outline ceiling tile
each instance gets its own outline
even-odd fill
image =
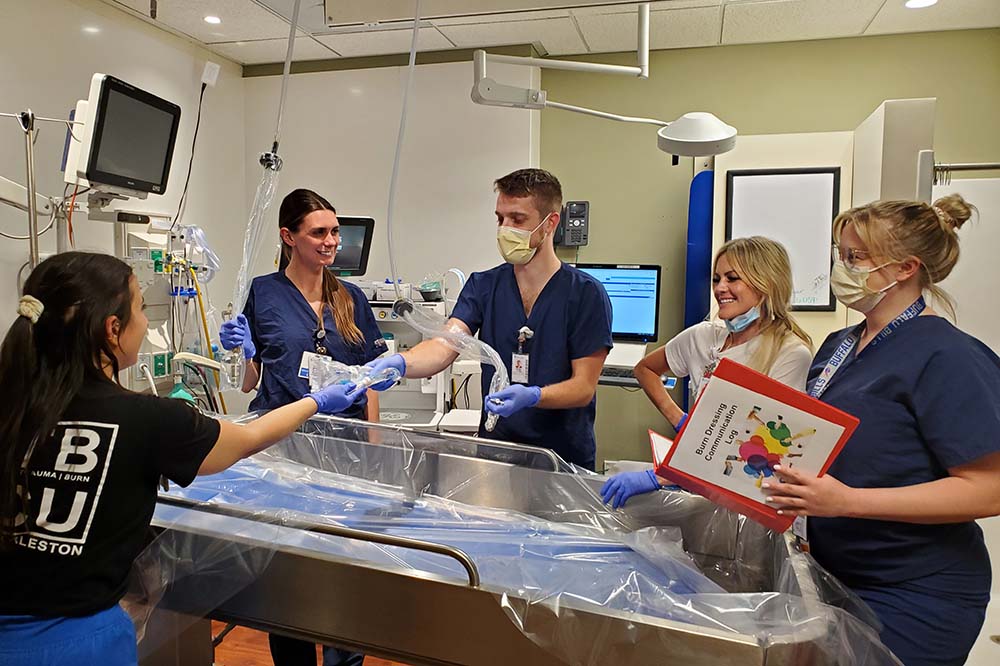
[[[725,0],[664,0],[650,3],[651,13],[664,10],[703,7],[719,7]],[[576,16],[600,14],[617,14],[626,13],[637,14],[639,2],[629,4],[607,5],[602,6],[575,8],[569,11]]]
[[[412,40],[412,30],[398,29],[394,30],[376,30],[330,35],[316,35],[316,39],[346,57],[358,57],[409,52]],[[434,28],[421,28],[418,40],[418,49],[422,51],[435,50],[443,50],[453,48],[452,44]]]
[[[541,43],[549,55],[558,55],[584,53],[588,50],[571,19],[567,18],[548,19],[491,23],[476,23],[460,25],[443,25],[438,28],[460,48],[474,48],[514,44]]]
[[[879,34],[995,27],[1000,26],[1000,0],[962,0],[960,1],[940,2],[933,6],[921,9],[907,9],[902,2],[887,2],[872,22],[865,34]]]
[[[705,7],[664,11],[650,11],[650,49],[683,48],[718,45],[723,11],[720,6]],[[589,14],[577,16],[576,19],[592,52],[630,51],[637,49],[637,20],[635,14],[611,14],[599,15]]]
[[[210,48],[214,51],[241,64],[253,64],[283,62],[285,58],[287,49],[287,39],[268,39],[220,43],[212,44]],[[296,41],[293,56],[294,61],[325,59],[338,57],[337,53],[308,37],[298,37]]]
[[[154,24],[164,24],[205,44],[288,37],[289,24],[252,0],[159,0],[157,14]],[[124,5],[145,16],[149,15],[149,0],[115,0],[119,4]],[[213,15],[223,19],[220,24],[212,25],[203,21],[206,15]]]
[[[730,2],[724,5],[722,40],[723,44],[772,42],[833,38],[860,35],[885,0],[752,0],[747,2]]]
[[[299,28],[304,32],[311,33],[322,32],[327,29],[325,12],[323,0],[301,0],[298,22]],[[265,5],[290,22],[294,11],[295,0],[252,0],[258,4]]]

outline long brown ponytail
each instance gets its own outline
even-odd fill
[[[110,363],[116,382],[119,369],[115,354],[105,335],[105,320],[112,315],[119,319],[123,330],[128,324],[131,312],[130,285],[132,270],[127,264],[109,255],[84,252],[65,252],[53,256],[40,263],[30,274],[24,286],[24,294],[40,302],[44,308],[34,321],[25,316],[18,316],[11,325],[0,347],[0,403],[4,407],[0,419],[0,551],[12,544],[23,501],[18,487],[23,481],[22,474],[33,446],[47,446],[47,437],[88,378],[100,382],[111,382],[103,369],[104,363]]]
[[[364,337],[354,320],[354,304],[350,294],[331,271],[324,269],[322,289],[323,306],[329,308],[333,316],[337,330],[346,342],[355,345],[364,344]],[[299,188],[291,192],[284,198],[280,207],[278,223],[279,228],[286,228],[291,232],[296,232],[304,219],[312,211],[327,210],[336,213],[336,209],[324,198],[311,190]],[[291,258],[291,247],[282,241],[282,255],[286,264]]]

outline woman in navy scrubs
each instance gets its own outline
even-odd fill
[[[900,201],[878,202],[842,213],[835,222],[832,285],[838,300],[865,315],[864,323],[829,335],[816,357],[807,383],[810,394],[861,419],[859,426],[825,476],[818,478],[790,469],[775,468],[782,483],[768,483],[771,503],[783,513],[808,517],[809,548],[818,561],[859,595],[873,609],[883,624],[881,639],[908,666],[963,664],[982,626],[991,584],[990,562],[977,519],[1000,514],[1000,358],[984,344],[955,327],[925,303],[925,292],[946,310],[954,310],[937,284],[948,276],[959,257],[958,229],[971,217],[971,207],[957,194],[929,204]]]
[[[310,190],[297,189],[284,198],[279,211],[279,229],[286,268],[254,279],[243,314],[221,326],[220,339],[227,350],[241,345],[248,362],[243,391],[248,392],[260,384],[257,395],[250,404],[251,409],[272,409],[299,399],[309,390],[308,380],[299,372],[309,354],[321,354],[350,365],[362,365],[376,358],[387,349],[372,311],[362,291],[355,286],[339,280],[327,269],[334,261],[340,240],[339,224],[334,207],[324,198]],[[315,664],[315,648],[310,643],[273,635],[270,639],[272,656],[277,665]],[[339,416],[378,421],[377,393],[369,392]],[[329,666],[360,666],[364,656],[329,647],[324,649],[324,665]]]

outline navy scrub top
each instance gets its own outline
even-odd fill
[[[591,276],[563,263],[542,290],[532,308],[530,316],[526,316],[512,265],[506,263],[488,271],[473,273],[463,289],[451,316],[465,323],[471,332],[496,350],[504,362],[510,376],[512,356],[518,349],[518,329],[528,325],[534,336],[524,344],[524,353],[529,354],[528,385],[543,387],[570,379],[572,375],[571,361],[585,357],[613,346],[611,332],[612,310],[610,300],[602,284]],[[587,406],[578,408],[555,410],[531,408],[500,419],[493,432],[485,432],[485,411],[481,416],[479,436],[549,448],[568,461],[589,469],[594,469],[596,449],[594,430],[596,395]],[[487,396],[494,371],[492,366],[482,365],[482,394]]]
[[[875,346],[867,346],[835,374],[820,400],[860,418],[860,424],[828,471],[841,482],[853,487],[904,487],[948,477],[947,469],[966,464],[1000,450],[1000,358],[985,345],[939,316],[920,316],[903,323],[894,333]],[[903,582],[947,570],[990,576],[990,565],[981,530],[974,521],[951,524],[925,525],[864,519],[808,517],[808,529],[811,552],[821,564],[850,586]],[[809,388],[851,328],[831,334],[820,348],[809,374]]]
[[[273,409],[296,401],[309,392],[308,380],[297,377],[304,351],[315,352],[316,314],[297,287],[288,279],[283,270],[253,279],[243,314],[247,317],[257,352],[254,360],[262,365],[262,379],[257,395],[249,404],[252,410]],[[387,348],[371,308],[362,291],[354,285],[341,280],[340,287],[348,290],[354,302],[354,320],[364,337],[363,345],[350,344],[340,336],[329,308],[323,308],[326,354],[339,362],[351,365],[362,365],[380,356]],[[364,397],[338,416],[363,419],[368,398]]]

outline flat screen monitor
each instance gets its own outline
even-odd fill
[[[86,157],[86,164],[78,171],[93,185],[105,185],[134,192],[163,194],[166,189],[181,113],[179,106],[111,76],[98,74],[93,77],[89,100],[81,154]]]
[[[339,276],[357,276],[364,275],[366,271],[372,242],[375,220],[369,217],[339,216],[341,244],[334,262],[329,269]]]
[[[609,295],[613,307],[612,328],[613,340],[624,341],[649,342],[658,338],[659,288],[661,269],[660,265],[592,264],[577,264],[576,267],[599,280]]]
[[[337,217],[340,227],[340,243],[334,262],[329,268],[335,275],[343,277],[360,276],[366,273],[375,224],[375,220],[370,217],[362,217],[338,215]],[[279,252],[279,269],[284,270],[288,263],[283,254]]]

